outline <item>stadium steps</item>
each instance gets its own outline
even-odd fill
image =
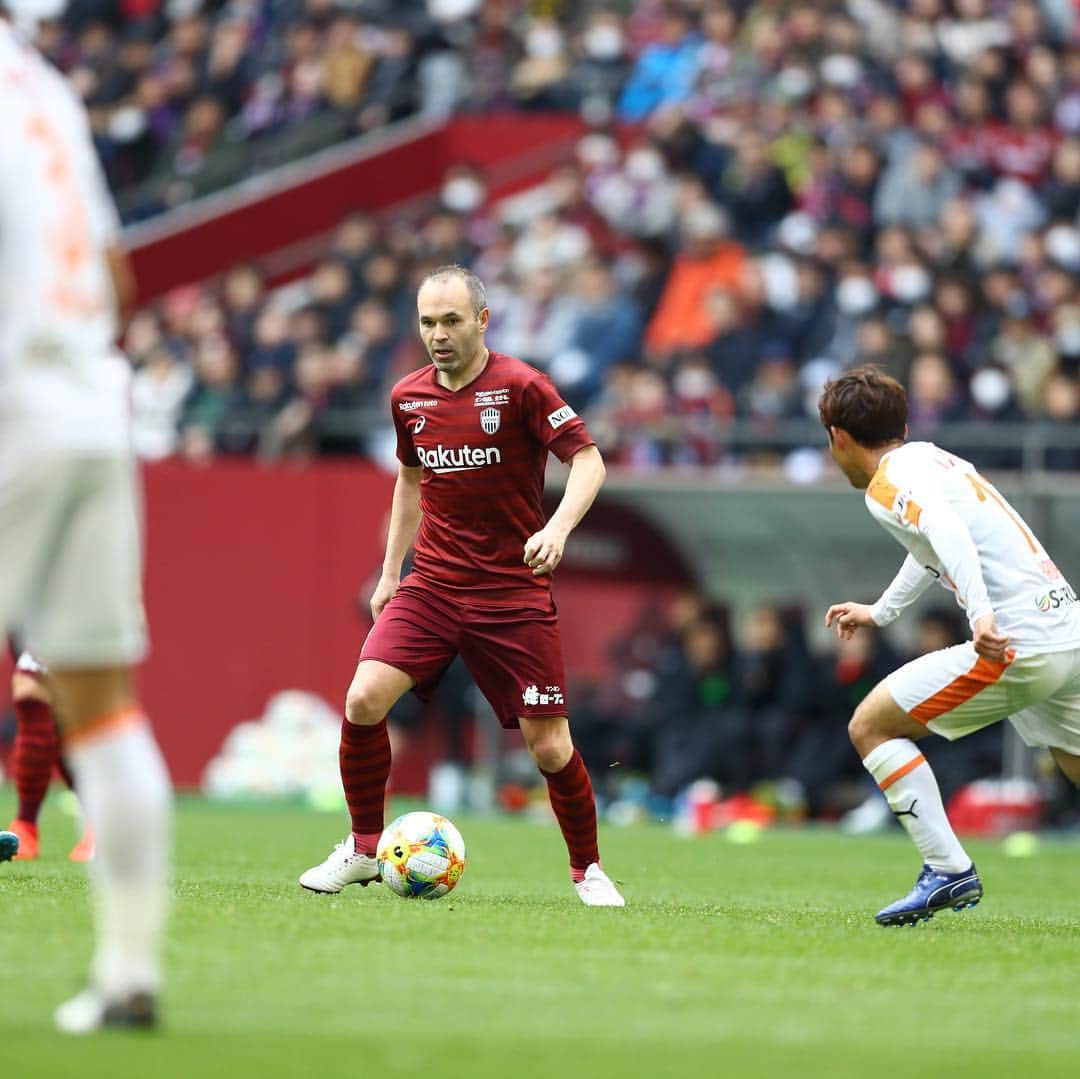
[[[568,156],[584,129],[580,119],[569,114],[508,114],[464,116],[440,122],[415,118],[273,169],[125,230],[125,238],[140,285],[140,301],[147,302],[178,286],[210,280],[238,262],[252,261],[264,268],[273,279],[283,280],[307,270],[325,249],[339,221],[351,210],[402,214],[433,199],[447,170],[453,163],[467,162],[485,174],[491,196],[502,197],[532,185]]]

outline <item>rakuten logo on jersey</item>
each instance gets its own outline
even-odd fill
[[[501,463],[501,453],[497,447],[474,448],[467,446],[455,449],[440,444],[430,450],[417,446],[416,451],[422,464],[437,473],[451,472],[477,469]]]

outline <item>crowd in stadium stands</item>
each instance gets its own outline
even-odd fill
[[[857,635],[826,656],[812,653],[805,638],[803,610],[763,606],[749,612],[734,627],[726,609],[709,603],[700,593],[688,591],[666,607],[646,610],[637,626],[613,649],[619,677],[597,685],[587,706],[575,708],[575,735],[593,775],[616,781],[609,795],[617,794],[619,774],[611,765],[648,772],[654,804],[661,807],[703,776],[717,781],[726,794],[754,791],[799,816],[836,816],[866,799],[864,777],[849,744],[845,721],[868,691],[903,660],[878,634]],[[1003,731],[998,726],[954,745],[936,746],[935,763],[946,799],[970,780],[999,772]],[[957,609],[935,608],[921,616],[915,654],[955,644],[966,636],[962,614]],[[888,815],[873,814],[874,823],[885,823]]]
[[[178,196],[219,145],[326,110],[347,117],[350,132],[372,130],[409,113],[499,108],[579,110],[591,126],[573,157],[534,190],[493,202],[481,176],[462,163],[447,176],[438,200],[420,222],[350,216],[308,280],[270,291],[255,267],[237,267],[219,287],[181,289],[131,326],[141,450],[146,456],[360,452],[387,459],[385,396],[391,382],[423,359],[414,335],[413,292],[422,272],[446,260],[470,264],[490,286],[491,345],[542,366],[586,417],[610,461],[638,468],[726,464],[726,425],[747,419],[765,443],[783,421],[811,417],[823,378],[856,362],[876,362],[908,385],[913,427],[923,434],[951,421],[1024,422],[1066,433],[1080,415],[1080,46],[1073,0],[848,0],[844,3],[718,0],[592,4],[428,0],[427,5],[323,0],[78,1],[63,27],[49,31],[49,49],[87,98],[112,182],[119,187],[157,175],[165,203]],[[1006,443],[971,455],[987,466],[1015,466],[1019,456]],[[1050,468],[1080,467],[1080,451],[1063,443],[1047,453]]]
[[[847,736],[847,720],[870,689],[906,659],[961,642],[968,635],[962,611],[954,607],[927,608],[918,620],[912,656],[898,654],[881,634],[865,632],[823,653],[811,650],[805,634],[806,611],[763,605],[737,618],[693,589],[667,602],[644,606],[636,624],[610,649],[615,675],[597,682],[581,681],[572,686],[575,737],[604,805],[632,799],[653,815],[671,817],[674,805],[698,779],[714,780],[724,797],[751,796],[793,819],[841,819],[849,830],[873,830],[893,823],[886,804],[868,780]],[[406,731],[427,719],[447,734],[447,760],[467,768],[470,739],[464,735],[482,704],[464,667],[457,663],[437,699],[426,707],[407,697],[390,714],[395,726]],[[934,766],[946,800],[971,781],[1000,774],[1004,725],[996,725],[953,744],[940,739],[934,747]],[[531,768],[520,778],[531,781]]]

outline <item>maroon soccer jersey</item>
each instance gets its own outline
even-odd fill
[[[433,364],[402,378],[390,393],[397,438],[397,456],[406,467],[424,466],[421,484],[422,522],[414,546],[414,573],[423,580],[439,586],[468,591],[470,602],[504,605],[547,602],[550,576],[535,577],[523,560],[525,540],[545,525],[542,498],[546,461],[549,450],[564,462],[593,441],[585,426],[543,373],[512,357],[491,351],[485,368],[471,383],[455,392],[439,385]]]

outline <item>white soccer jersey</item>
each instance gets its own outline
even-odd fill
[[[980,476],[971,463],[926,442],[913,442],[885,454],[866,491],[866,503],[873,517],[910,552],[897,576],[871,610],[878,626],[890,623],[935,580],[954,593],[972,625],[977,618],[991,611],[1019,656],[1080,648],[1080,607],[1075,594],[1028,525],[992,485]]]
[[[0,458],[8,471],[16,460],[55,454],[120,453],[128,446],[127,366],[116,350],[115,300],[104,250],[119,236],[119,223],[94,150],[84,109],[62,76],[22,42],[10,25],[0,18]]]

